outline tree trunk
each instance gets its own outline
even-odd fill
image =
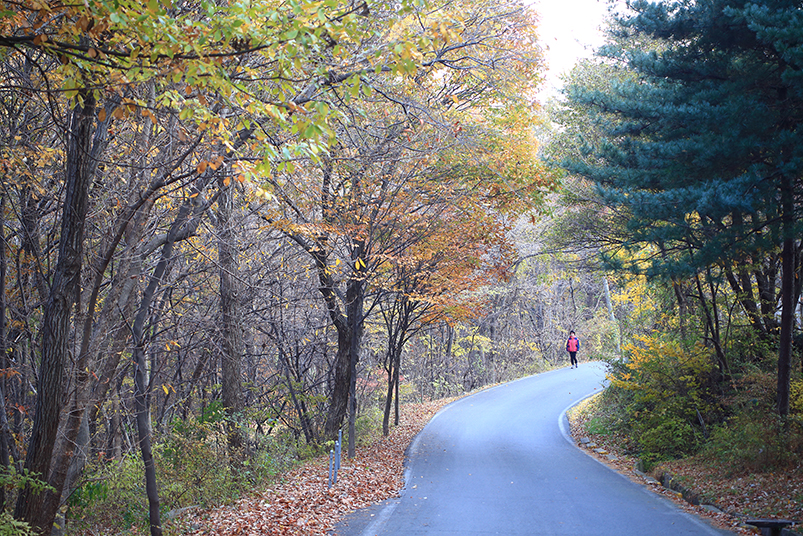
[[[706,300],[704,292],[699,278],[699,274],[695,274],[695,280],[698,291],[700,302],[704,310],[707,328],[711,334],[709,340],[714,347],[720,372],[724,376],[727,370],[727,364],[725,355],[720,343],[718,324],[715,318],[716,312],[712,313]],[[716,297],[712,295],[712,303],[715,301]]]
[[[242,447],[242,438],[236,418],[242,410],[242,380],[243,332],[239,305],[240,293],[238,253],[235,242],[235,235],[231,221],[233,206],[234,181],[230,180],[228,185],[224,184],[222,175],[219,180],[221,194],[218,200],[218,254],[220,273],[220,296],[222,323],[221,327],[222,335],[221,374],[222,403],[227,417],[228,444],[234,459]]]
[[[78,438],[85,423],[85,411],[91,397],[91,383],[90,370],[95,368],[90,357],[90,343],[99,293],[103,280],[103,276],[111,259],[112,250],[94,266],[95,278],[87,305],[86,312],[78,311],[76,315],[76,325],[82,318],[83,326],[80,349],[74,367],[73,387],[66,415],[66,422],[59,434],[61,438],[52,461],[48,483],[55,490],[46,495],[42,507],[41,516],[50,527],[55,519],[62,500],[65,496],[65,485],[69,478],[70,472],[78,470],[76,463],[82,466],[81,457],[74,458],[76,446],[80,449],[85,447]],[[107,103],[107,119],[103,122],[98,122],[90,155],[88,174],[94,176],[98,158],[106,146],[108,125],[112,118],[111,112],[120,100],[116,99]],[[88,443],[88,434],[84,437]]]
[[[790,178],[784,177],[781,184],[782,212],[782,217],[784,237],[783,246],[781,292],[781,323],[778,360],[777,395],[777,405],[778,413],[783,419],[788,416],[790,408],[790,388],[792,345],[794,322],[795,296],[795,249],[793,212],[794,208],[794,193]]]
[[[4,194],[0,199],[0,369],[6,369],[8,365],[8,358],[6,350],[6,295],[5,280],[6,276],[5,219],[6,198]],[[0,420],[0,467],[5,468],[9,467],[8,432],[6,406],[6,374],[2,374],[0,378]],[[5,511],[6,495],[5,487],[1,487],[0,492],[0,511]]]
[[[350,382],[350,363],[351,331],[346,327],[335,324],[338,336],[338,346],[333,369],[333,381],[331,387],[330,401],[325,426],[325,434],[327,438],[333,438],[337,436],[338,430],[341,426],[348,410],[348,405]]]
[[[198,215],[203,205],[201,193],[205,184],[202,179],[200,188],[193,189],[193,195],[188,202],[182,205],[168,232],[162,250],[160,259],[150,277],[149,283],[143,294],[132,328],[134,376],[134,396],[138,441],[145,468],[146,491],[149,505],[150,532],[152,536],[161,536],[162,530],[160,517],[158,492],[156,482],[156,473],[151,446],[151,423],[149,407],[149,386],[145,345],[144,329],[157,289],[161,285],[172,257],[174,245],[177,241],[191,235],[199,222]]]
[[[80,286],[85,220],[87,211],[92,165],[90,154],[95,105],[93,91],[82,91],[83,104],[75,104],[68,134],[65,175],[65,200],[63,209],[58,261],[44,314],[41,331],[42,355],[37,386],[38,392],[33,426],[24,468],[45,481],[49,476],[51,460],[56,440],[63,400],[63,393],[70,319],[72,307],[80,291]],[[48,532],[53,520],[45,518],[42,506],[44,495],[26,487],[20,491],[14,517],[27,521],[40,532]]]
[[[349,430],[348,457],[352,459],[356,456],[356,415],[357,411],[356,388],[356,369],[359,357],[363,327],[362,321],[364,293],[364,283],[360,274],[359,268],[353,279],[349,281],[346,296],[346,303],[348,323],[351,328],[351,338],[349,348]],[[359,259],[360,255],[355,256]]]
[[[394,369],[394,380],[393,380],[395,392],[394,403],[394,425],[398,426],[400,421],[399,396],[400,370],[400,364],[401,352],[399,352]]]
[[[389,431],[390,413],[391,413],[394,391],[394,380],[395,376],[393,372],[393,361],[392,357],[388,356],[388,365],[386,369],[388,380],[385,404],[383,415],[382,428],[383,436],[389,436]]]
[[[168,261],[172,255],[173,241],[168,241],[163,248],[162,257],[156,267],[149,283],[143,295],[132,330],[132,335],[134,346],[133,354],[134,374],[134,396],[138,442],[145,469],[146,492],[149,505],[150,532],[152,536],[161,536],[162,532],[155,465],[152,454],[151,437],[151,426],[149,406],[149,383],[145,348],[144,325],[156,291],[166,270]]]
[[[333,366],[330,401],[325,424],[324,433],[327,438],[335,438],[347,413],[350,387],[351,354],[352,346],[352,323],[349,318],[342,313],[335,290],[335,284],[327,264],[326,237],[321,235],[314,246],[300,242],[311,255],[315,261],[320,284],[319,289],[322,295],[330,317],[337,333],[337,350]],[[290,236],[298,241],[300,237]]]
[[[398,313],[400,309],[399,303],[403,298],[402,293],[395,293],[392,304],[389,308],[382,310],[388,337],[384,368],[387,373],[387,380],[388,378],[386,397],[384,408],[382,428],[384,436],[388,436],[389,432],[390,412],[391,412],[394,392],[394,360],[393,358],[398,339],[398,325],[400,321]]]

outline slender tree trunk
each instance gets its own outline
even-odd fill
[[[199,198],[200,188],[191,201],[182,205],[169,231],[161,253],[161,257],[152,274],[149,283],[144,292],[132,328],[134,377],[134,395],[138,442],[145,469],[146,492],[149,504],[150,532],[152,536],[161,536],[162,532],[159,507],[159,499],[156,481],[156,471],[152,453],[151,438],[151,423],[149,405],[149,385],[145,347],[145,322],[148,317],[156,292],[162,281],[172,257],[174,246],[177,240],[192,233],[199,220],[190,221],[201,202]]]
[[[134,322],[132,336],[134,344],[133,356],[134,372],[134,394],[136,421],[138,436],[138,444],[144,464],[146,489],[149,507],[150,532],[152,536],[162,536],[162,530],[160,516],[160,503],[156,480],[156,470],[152,452],[151,435],[152,431],[149,406],[149,382],[145,347],[144,326],[156,291],[166,270],[168,261],[172,255],[173,242],[169,241],[163,248],[162,256],[153,273],[150,282],[143,295],[141,303]]]
[[[85,218],[87,213],[92,164],[90,154],[95,106],[93,91],[82,91],[83,104],[75,104],[68,133],[65,182],[66,191],[62,220],[58,261],[41,328],[42,354],[37,387],[38,393],[31,436],[29,441],[25,465],[27,470],[45,481],[49,476],[51,460],[56,440],[63,400],[63,393],[71,311],[80,290]],[[14,517],[27,521],[41,533],[49,532],[53,519],[46,519],[42,508],[44,495],[26,487],[20,491]]]
[[[621,346],[620,331],[618,323],[614,313],[611,297],[609,284],[607,277],[603,276],[603,285],[607,309],[608,311],[609,317],[615,328],[616,348],[617,356],[621,356]],[[685,301],[679,289],[679,284],[673,280],[673,287],[675,290],[680,309],[681,325],[681,331],[683,332],[684,328],[685,308]]]
[[[391,413],[394,391],[394,380],[395,376],[393,372],[393,360],[391,356],[388,356],[388,365],[386,369],[388,380],[385,404],[384,406],[382,426],[383,435],[388,437],[389,433],[390,412]]]
[[[6,318],[6,291],[5,282],[6,274],[5,221],[6,195],[1,195],[0,200],[0,370],[8,367],[7,349]],[[6,407],[6,374],[2,374],[0,378],[0,422],[0,466],[6,469],[9,465],[8,436],[8,429]],[[5,486],[0,491],[0,511],[5,511],[6,495]]]
[[[228,185],[224,184],[224,179],[221,175],[219,182],[221,194],[218,200],[218,253],[220,272],[220,294],[222,325],[221,385],[222,389],[222,404],[227,416],[227,423],[228,442],[234,458],[242,447],[242,438],[236,418],[242,410],[242,377],[243,335],[239,302],[241,285],[238,279],[239,265],[234,231],[231,220],[234,201],[234,181],[230,180]]]
[[[389,308],[382,311],[384,319],[388,337],[384,368],[387,373],[387,389],[383,415],[383,422],[382,427],[384,436],[388,436],[389,432],[390,413],[392,408],[392,404],[394,391],[394,376],[393,372],[394,362],[393,358],[394,352],[397,343],[398,325],[394,325],[399,323],[397,314],[399,302],[402,298],[399,292],[394,295],[392,304]]]
[[[782,260],[781,303],[782,304],[778,364],[777,391],[777,407],[779,415],[783,418],[788,416],[790,408],[790,388],[792,345],[794,322],[795,296],[795,242],[793,234],[793,227],[794,193],[790,179],[784,176],[781,187],[783,231],[784,235]]]
[[[706,320],[706,324],[711,334],[710,341],[713,345],[717,356],[717,360],[721,375],[726,373],[727,367],[726,358],[720,344],[719,332],[714,316],[717,312],[712,313],[705,298],[704,292],[699,277],[697,273],[695,280],[699,295],[699,299],[704,311]],[[712,296],[712,301],[716,299]]]
[[[399,396],[400,368],[400,364],[401,352],[399,352],[397,356],[394,368],[394,377],[393,381],[395,393],[394,402],[394,425],[397,426],[399,425],[400,417],[400,411],[399,407],[400,403]]]

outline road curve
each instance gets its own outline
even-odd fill
[[[410,448],[404,488],[401,497],[350,515],[336,527],[336,534],[343,536],[406,535],[508,535],[639,536],[720,535],[732,533],[714,528],[701,519],[683,512],[672,503],[617,473],[577,448],[567,435],[566,409],[602,388],[605,367],[599,363],[582,363],[578,369],[564,368],[505,384],[456,401],[440,411],[416,438]]]

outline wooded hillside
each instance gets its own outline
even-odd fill
[[[151,533],[160,534],[163,511],[187,504],[176,471],[198,469],[199,486],[226,495],[236,483],[281,469],[285,448],[292,458],[323,448],[346,422],[350,453],[358,436],[357,417],[383,400],[385,433],[400,396],[430,397],[467,390],[532,369],[529,306],[495,308],[517,296],[486,289],[510,278],[516,254],[511,229],[520,216],[539,207],[555,180],[535,158],[538,105],[532,100],[542,67],[533,12],[514,2],[402,3],[296,2],[92,2],[75,5],[27,1],[4,4],[0,22],[2,57],[2,180],[0,353],[2,357],[0,460],[13,493],[0,498],[1,507],[45,533],[66,505],[108,493],[107,469],[131,462],[144,476]],[[204,482],[212,467],[221,472],[216,485]],[[119,515],[140,518],[141,507],[132,506]]]

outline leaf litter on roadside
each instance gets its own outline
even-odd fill
[[[344,454],[336,484],[329,488],[329,458],[322,456],[301,465],[285,476],[284,482],[231,505],[194,512],[181,521],[183,526],[190,527],[189,533],[198,536],[327,535],[345,514],[398,495],[403,486],[404,453],[411,441],[439,409],[453,399],[406,405],[400,419],[400,425],[392,428],[388,437],[381,437],[365,447],[357,448],[355,459],[349,460]]]

